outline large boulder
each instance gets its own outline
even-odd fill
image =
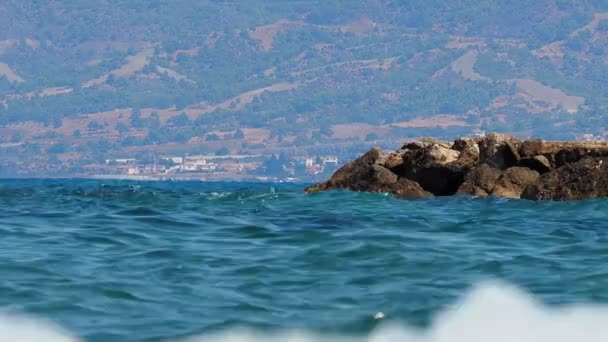
[[[305,191],[309,193],[323,190],[340,189],[348,189],[356,191],[366,191],[375,185],[388,179],[396,181],[398,177],[390,175],[391,171],[379,166],[386,160],[386,155],[379,147],[374,147],[365,154],[353,161],[339,168],[327,182],[321,183],[307,188]]]
[[[407,148],[403,156],[403,164],[398,168],[394,169],[397,174],[401,177],[412,180],[420,184],[423,189],[437,196],[452,195],[456,192],[463,181],[465,175],[468,170],[456,164],[460,156],[460,152],[450,148],[451,144],[430,143],[422,147],[414,149],[409,149],[413,146],[404,146]]]
[[[493,192],[497,182],[503,173],[503,171],[492,167],[486,164],[482,164],[468,173],[464,181],[457,191],[457,194],[479,196],[488,196]]]
[[[403,165],[404,161],[404,157],[408,152],[408,150],[402,149],[389,153],[385,159],[384,164],[385,167],[393,171],[397,170]]]
[[[390,185],[384,187],[382,192],[389,192],[395,195],[396,197],[404,199],[411,199],[424,198],[433,196],[433,194],[424,190],[418,183],[407,179],[401,179],[396,182]]]
[[[527,186],[535,185],[539,183],[540,175],[538,172],[524,167],[513,167],[506,170],[498,179],[494,188],[490,194],[493,196],[508,198],[520,198]]]
[[[503,170],[516,165],[521,158],[518,149],[522,143],[521,140],[509,135],[495,133],[486,136],[479,140],[478,144],[480,152],[480,162],[495,168]]]
[[[540,175],[551,171],[552,167],[550,162],[545,156],[541,155],[537,155],[533,157],[525,157],[520,159],[518,166],[524,167],[533,170],[537,171]]]
[[[511,198],[519,198],[528,185],[538,184],[540,176],[538,172],[522,167],[513,167],[503,171],[492,167],[486,164],[482,164],[467,174],[465,181],[459,188],[457,193],[461,194],[477,196],[493,196]]]
[[[477,140],[469,138],[462,138],[455,140],[452,149],[460,152],[460,153],[457,159],[453,164],[459,166],[464,169],[469,170],[473,169],[479,162],[480,158],[480,149]]]
[[[608,158],[598,158],[586,157],[575,163],[565,165],[550,172],[545,174],[541,177],[538,185],[532,185],[527,187],[521,197],[526,199],[537,200],[578,200],[582,199],[608,197]]]
[[[432,194],[423,190],[419,184],[413,181],[406,179],[402,179],[391,170],[384,166],[390,158],[381,149],[374,147],[357,159],[345,165],[336,171],[332,177],[326,182],[309,187],[305,191],[309,193],[326,190],[337,189],[348,189],[354,191],[383,192],[393,193],[396,196],[402,198],[419,198],[432,196]]]

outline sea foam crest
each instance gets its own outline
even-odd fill
[[[39,319],[12,314],[4,313],[0,313],[0,341],[39,342],[39,341],[52,342],[77,342],[78,339],[70,336],[67,332],[53,324]]]
[[[329,341],[336,342],[349,341],[372,342],[546,342],[572,342],[576,341],[597,342],[608,342],[608,306],[581,305],[557,308],[544,306],[530,295],[515,287],[498,282],[487,282],[474,287],[471,292],[455,305],[438,314],[430,327],[425,331],[392,323],[388,323],[367,336],[359,337],[322,336],[304,332],[288,332],[265,336],[252,331],[234,331],[212,336],[201,336],[187,341],[206,342],[314,342]]]
[[[424,330],[403,326],[396,323],[387,323],[367,336],[332,336],[303,331],[288,331],[270,335],[252,330],[233,330],[212,335],[196,336],[181,341],[187,342],[347,342],[458,342],[572,342],[576,341],[595,342],[608,342],[608,306],[580,305],[558,308],[545,306],[526,293],[514,287],[502,283],[492,282],[477,286],[457,304],[438,314],[429,328]],[[29,341],[74,342],[79,341],[60,329],[42,321],[4,315],[0,315],[0,341]]]

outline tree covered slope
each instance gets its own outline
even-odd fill
[[[581,133],[605,134],[608,87],[608,2],[600,0],[517,0],[513,1],[469,0],[372,0],[350,1],[253,0],[231,1],[193,0],[106,0],[93,3],[82,0],[8,0],[0,4],[0,113],[0,144],[22,144],[0,156],[8,164],[21,148],[32,161],[48,165],[50,160],[94,160],[110,156],[127,156],[150,150],[194,150],[212,153],[222,147],[233,153],[256,153],[287,149],[322,149],[354,146],[423,135],[456,136],[480,129],[551,138],[572,138]]]

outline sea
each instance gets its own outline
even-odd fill
[[[608,199],[573,202],[538,202],[492,198],[452,197],[402,201],[389,195],[335,191],[304,195],[305,184],[170,182],[135,182],[112,180],[0,180],[0,341],[113,341],[310,342],[314,341],[433,342],[523,342],[608,341]]]

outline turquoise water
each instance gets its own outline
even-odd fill
[[[467,332],[467,341],[485,341],[499,330],[514,331],[512,324],[534,325],[537,334],[503,341],[557,341],[546,334],[569,335],[559,329],[573,328],[570,337],[584,336],[587,341],[606,340],[608,332],[600,323],[595,334],[592,316],[605,322],[608,316],[600,304],[608,302],[608,200],[561,203],[460,197],[405,201],[380,194],[333,192],[303,195],[304,185],[219,183],[22,180],[0,180],[0,308],[0,340],[32,333],[42,334],[33,340],[134,341],[170,341],[192,338],[202,341],[332,341],[339,339],[369,341],[463,341]],[[577,304],[572,324],[558,324],[558,308]],[[593,316],[578,312],[593,309],[585,305],[595,304]],[[497,321],[499,328],[483,331]]]

